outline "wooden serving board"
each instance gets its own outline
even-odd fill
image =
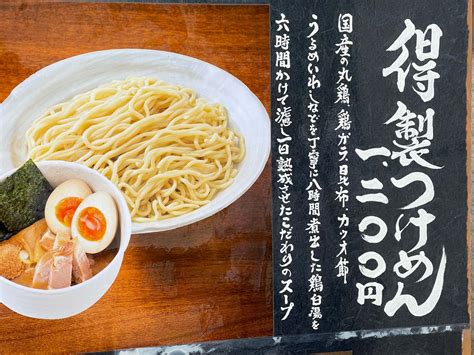
[[[268,164],[262,175],[252,188],[234,204],[209,219],[173,231],[132,237],[120,274],[109,292],[94,306],[80,315],[64,320],[48,321],[31,319],[18,315],[0,304],[0,352],[49,351],[95,351],[272,335],[271,238],[271,187],[270,168]],[[185,54],[217,65],[242,80],[260,99],[269,111],[270,100],[269,17],[267,6],[248,5],[244,6],[65,3],[61,4],[22,2],[0,3],[0,101],[4,100],[16,85],[44,66],[68,57],[92,51],[117,48],[134,48],[157,49]]]

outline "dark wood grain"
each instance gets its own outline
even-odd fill
[[[133,237],[117,280],[108,293],[92,308],[79,315],[66,320],[44,321],[22,317],[0,305],[0,352],[21,351],[93,351],[268,335],[272,334],[271,241],[271,190],[270,171],[268,165],[261,177],[245,195],[228,208],[208,219],[174,231]],[[86,52],[115,48],[148,48],[177,52],[198,58],[223,68],[243,81],[269,109],[269,27],[267,6],[153,5],[121,4],[16,4],[1,2],[0,7],[0,101],[4,100],[15,86],[37,70],[58,60]]]

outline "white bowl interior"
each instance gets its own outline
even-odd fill
[[[228,111],[231,126],[244,136],[246,148],[246,156],[239,166],[239,171],[232,185],[216,195],[210,203],[190,213],[166,220],[148,223],[133,223],[132,233],[140,233],[162,231],[180,227],[208,217],[226,207],[243,194],[255,181],[261,173],[268,159],[270,151],[270,122],[267,112],[256,96],[239,80],[225,71],[203,61],[174,53],[150,50],[126,49],[94,52],[70,58],[51,65],[34,74],[13,90],[11,94],[0,107],[0,123],[2,127],[0,134],[0,174],[19,165],[26,158],[26,145],[24,134],[34,120],[49,107],[70,98],[79,93],[87,91],[112,80],[123,79],[132,76],[148,76],[191,88],[211,102],[218,102],[224,105]]]

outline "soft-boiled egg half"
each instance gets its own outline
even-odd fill
[[[61,233],[71,233],[71,223],[75,212],[78,207],[86,197],[92,194],[90,187],[83,181],[76,179],[71,179],[62,183],[55,188],[47,200],[45,207],[45,217],[48,227],[54,234]]]
[[[73,217],[71,227],[72,237],[77,238],[86,253],[93,254],[99,253],[109,246],[114,239],[117,229],[117,209],[114,201],[110,194],[100,191],[92,194],[85,198],[78,207]]]

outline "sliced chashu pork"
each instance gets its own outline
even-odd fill
[[[51,267],[50,276],[48,286],[49,289],[55,289],[69,287],[72,281],[72,265],[73,253],[75,242],[68,234],[57,233],[53,246],[54,255]]]
[[[42,236],[39,242],[40,246],[45,250],[47,251],[53,249],[55,238],[56,240],[56,236],[48,229]]]
[[[32,285],[33,288],[44,289],[48,289],[50,275],[51,271],[51,267],[53,262],[54,251],[52,250],[45,253],[38,262],[35,268]]]
[[[33,280],[31,286],[35,288],[46,289],[55,289],[69,287],[73,279],[77,283],[81,283],[92,277],[91,262],[77,240],[71,239],[70,235],[66,233],[55,235],[48,230],[38,228],[35,234],[41,231],[41,238],[38,238],[36,243],[33,243],[33,238],[25,238],[21,244],[28,249],[31,259],[38,261],[34,270]],[[14,275],[10,275],[16,277],[22,270],[21,269]],[[38,247],[42,250],[41,254],[38,253]]]
[[[33,287],[38,288],[56,289],[68,287],[71,285],[72,277],[72,263],[74,246],[75,242],[66,234],[57,234],[53,244],[53,249],[45,253],[36,265],[35,272],[33,279]]]
[[[80,283],[85,281],[91,278],[92,276],[91,264],[85,252],[79,242],[76,241],[74,246],[73,259],[72,267],[73,265],[73,276],[76,283]]]

